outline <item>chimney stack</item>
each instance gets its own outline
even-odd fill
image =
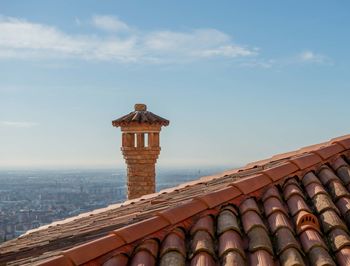
[[[127,183],[128,191],[127,193],[128,199],[132,199],[140,197],[146,194],[150,194],[155,192],[155,165],[160,152],[159,137],[161,127],[169,125],[169,121],[148,111],[146,104],[135,104],[134,111],[111,122],[114,127],[120,127],[122,132],[122,145],[121,150],[127,165]]]

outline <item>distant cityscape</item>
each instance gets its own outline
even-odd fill
[[[49,223],[77,215],[81,213],[105,207],[111,204],[126,200],[126,174],[124,170],[53,170],[47,171],[39,170],[37,171],[0,171],[0,243],[19,236],[30,230]],[[173,170],[169,169],[159,170],[157,176],[157,191],[199,178],[198,177],[215,173],[225,169],[222,168],[200,170],[196,169],[184,170]]]

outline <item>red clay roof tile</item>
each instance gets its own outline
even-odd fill
[[[285,187],[283,195],[284,193],[284,199],[287,200],[292,196],[294,195],[298,195],[304,198],[304,195],[299,186],[294,184],[289,184],[286,186]]]
[[[131,260],[130,266],[149,266],[156,265],[156,259],[148,252],[144,250],[141,250],[135,254]]]
[[[264,202],[265,214],[268,218],[273,212],[279,211],[285,213],[287,216],[288,214],[288,212],[285,207],[281,202],[281,201],[274,197],[271,197]]]
[[[137,247],[135,250],[135,252],[137,252],[143,250],[148,251],[153,257],[157,258],[158,251],[159,247],[158,242],[154,239],[147,239],[139,245]]]
[[[349,247],[341,249],[339,252],[338,251],[336,255],[337,263],[341,266],[346,266],[350,265],[350,247]]]
[[[284,214],[286,213],[278,212],[273,212],[268,218],[268,222],[270,230],[273,234],[279,229],[282,228],[289,228],[291,231],[293,227],[292,224],[291,226],[290,219]]]
[[[115,234],[125,241],[126,243],[130,243],[141,238],[157,231],[169,225],[168,221],[163,218],[159,216],[157,216],[131,225],[118,229],[112,232]]]
[[[170,251],[165,254],[160,258],[160,262],[159,265],[162,266],[176,265],[181,266],[185,266],[185,262],[186,260],[184,256],[178,252],[176,251]]]
[[[290,266],[305,266],[305,263],[303,258],[301,254],[297,249],[293,248],[287,248],[281,253],[279,257],[281,262],[281,265]]]
[[[344,147],[346,149],[350,149],[350,138],[348,137],[349,138],[339,139],[335,139],[334,138],[333,143],[337,143]]]
[[[217,219],[217,234],[220,235],[225,232],[229,230],[233,230],[240,234],[242,233],[238,224],[237,218],[235,214],[229,210],[224,210],[222,211],[221,211]]]
[[[326,211],[320,214],[319,217],[321,221],[322,227],[325,233],[327,233],[331,230],[335,229],[336,228],[340,228],[344,230],[347,230],[346,226],[342,220],[340,218],[337,213],[333,210],[326,210]]]
[[[198,213],[207,209],[207,205],[200,201],[195,199],[191,200],[191,201],[176,207],[165,210],[160,212],[159,214],[173,224],[175,224],[184,220]]]
[[[212,256],[209,254],[205,252],[199,252],[191,261],[191,266],[216,266],[216,264]]]
[[[255,227],[263,227],[265,230],[266,228],[260,216],[254,211],[248,211],[242,215],[242,220],[244,231],[247,233],[252,229]]]
[[[250,252],[254,252],[262,249],[267,251],[272,255],[274,254],[272,245],[271,241],[267,232],[264,228],[260,227],[254,227],[247,233],[249,240],[249,250]]]
[[[350,184],[350,168],[347,164],[346,166],[343,166],[337,169],[337,174],[344,184],[346,186]]]
[[[316,183],[321,184],[320,180],[318,179],[314,173],[315,172],[308,172],[307,175],[306,173],[302,179],[302,182],[305,187],[312,183]]]
[[[114,265],[123,266],[127,266],[128,262],[128,257],[122,254],[119,254],[107,260],[103,265],[104,266],[116,266]]]
[[[267,200],[267,199],[271,197],[275,197],[279,199],[281,199],[281,196],[277,188],[275,187],[277,186],[271,186],[270,188],[266,190],[264,194],[263,194],[261,198],[263,202]]]
[[[278,256],[287,249],[290,248],[294,248],[300,251],[301,251],[301,248],[298,241],[295,238],[292,232],[289,228],[282,228],[276,232],[275,237],[277,241],[276,245],[277,245],[276,249],[277,253]]]
[[[327,194],[326,190],[324,188],[321,184],[317,183],[312,183],[308,185],[305,188],[306,191],[308,195],[312,198],[316,195],[321,194]]]
[[[342,214],[343,215],[344,215],[349,212],[350,208],[350,199],[345,197],[343,197],[338,200],[336,204],[338,208]]]
[[[268,266],[274,265],[273,259],[270,253],[269,253],[265,250],[261,250],[261,249],[249,254],[249,265]]]
[[[72,261],[66,256],[62,255],[58,255],[60,256],[56,256],[43,261],[42,261],[40,265],[45,266],[72,266],[74,265]]]
[[[336,228],[329,233],[329,236],[331,247],[334,253],[345,247],[350,247],[350,237],[347,232],[346,232],[342,229]]]
[[[236,187],[245,194],[249,194],[250,193],[258,190],[266,186],[271,183],[271,181],[266,175],[260,174],[256,174],[258,175],[255,175],[240,179],[234,182],[233,185]]]
[[[312,230],[307,230],[301,233],[299,237],[300,237],[300,240],[303,247],[304,252],[308,253],[311,249],[317,246],[320,247],[324,247],[322,248],[327,249],[327,247],[319,233],[315,230],[310,229]]]
[[[347,197],[350,198],[350,194],[346,188],[343,185],[340,180],[336,180],[330,182],[327,187],[329,192],[329,193],[334,201],[337,202],[337,200],[343,197]]]
[[[277,181],[284,177],[285,177],[299,170],[299,168],[294,164],[290,162],[285,162],[281,164],[264,170],[262,172],[269,176],[273,181]]]
[[[338,178],[331,169],[327,166],[322,166],[322,167],[319,171],[318,176],[323,185],[327,186],[329,182],[336,180],[338,180]]]
[[[307,154],[303,155],[290,159],[290,163],[291,162],[299,167],[300,170],[303,170],[319,163],[322,161],[320,157],[314,154]]]
[[[197,231],[193,237],[191,245],[192,253],[193,251],[194,255],[199,253],[202,252],[206,252],[214,256],[215,256],[213,239],[212,238],[208,232],[204,231]]]
[[[260,214],[260,210],[254,198],[247,198],[241,203],[240,207],[240,211],[241,215],[242,215],[248,211],[250,211],[252,210]]]
[[[336,266],[335,262],[334,261],[325,248],[316,246],[309,251],[309,260],[311,265],[320,266]]]
[[[243,258],[245,258],[245,253],[243,249],[243,243],[240,234],[239,234],[235,231],[230,230],[225,232],[219,237],[219,247],[218,254],[221,258],[225,253],[232,251],[238,252],[242,257]]]
[[[312,201],[318,213],[322,213],[327,210],[333,210],[339,213],[339,211],[335,205],[327,194],[318,194],[312,197]]]
[[[337,157],[336,159],[330,162],[330,164],[334,171],[337,171],[340,167],[347,166],[348,166],[348,165],[342,157]]]
[[[192,235],[196,233],[197,231],[202,230],[208,232],[213,238],[214,236],[214,223],[213,219],[210,215],[206,215],[206,216],[199,218],[199,219],[193,227],[192,227],[190,232]]]
[[[288,178],[284,180],[282,188],[285,189],[286,186],[291,185],[295,185],[300,188],[299,180],[297,178],[293,177],[292,178]]]
[[[305,211],[310,212],[310,208],[309,207],[301,196],[295,194],[290,197],[287,202],[291,215],[294,216],[297,214],[301,211]]]
[[[160,254],[161,258],[165,253],[172,251],[176,251],[180,253],[183,257],[186,257],[186,252],[185,241],[183,238],[179,237],[179,235],[175,233],[170,233],[165,239],[162,244],[161,251],[160,249]]]
[[[246,262],[238,252],[232,251],[230,251],[226,253],[222,256],[221,262],[222,261],[221,265],[225,266],[229,266],[231,265],[233,266],[246,265]]]
[[[344,151],[344,147],[336,143],[330,145],[323,147],[322,147],[313,151],[314,152],[325,160],[332,156],[341,152]]]
[[[125,242],[120,238],[114,235],[109,235],[87,243],[81,246],[72,248],[66,251],[63,251],[63,254],[68,257],[77,265],[85,263],[101,255],[118,248],[122,246]]]
[[[242,194],[237,188],[231,186],[212,192],[199,197],[199,199],[203,201],[207,204],[209,208],[212,208],[223,203],[235,198]]]

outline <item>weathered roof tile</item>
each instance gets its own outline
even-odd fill
[[[290,219],[284,214],[286,213],[278,212],[273,212],[268,218],[269,227],[272,233],[274,234],[278,229],[283,228],[289,228],[291,231],[293,227],[292,224],[291,226]]]
[[[319,266],[336,266],[335,262],[334,261],[327,251],[324,248],[315,246],[314,248],[310,250],[309,255],[310,264],[312,265]]]
[[[156,260],[152,255],[152,254],[144,250],[141,250],[134,255],[131,260],[130,266],[150,265],[155,265],[156,261]]]
[[[342,220],[340,218],[337,213],[333,210],[327,210],[325,211],[319,215],[320,220],[322,224],[323,230],[327,233],[331,230],[338,228],[345,230],[347,230],[346,226]]]
[[[216,265],[215,261],[211,255],[205,252],[201,252],[196,255],[195,256],[191,261],[191,266],[216,266]]]
[[[281,228],[281,229],[277,231],[275,235],[277,247],[276,246],[277,251],[277,255],[279,255],[288,248],[292,248],[292,247],[298,250],[302,249],[300,247],[300,246],[292,232],[289,228]]]
[[[218,255],[221,257],[226,253],[233,251],[237,252],[243,257],[241,258],[245,258],[245,253],[243,247],[243,243],[240,235],[235,231],[230,230],[225,232],[219,237],[219,251]]]
[[[322,247],[325,249],[327,249],[327,247],[325,243],[319,233],[315,230],[307,230],[303,232],[302,232],[299,237],[303,247],[304,252],[308,253],[312,248],[317,247]]]
[[[304,266],[305,264],[302,256],[300,252],[296,249],[292,247],[293,248],[288,248],[283,251],[280,255],[280,257],[281,265],[290,266]]]
[[[340,266],[346,266],[350,265],[350,248],[348,247],[342,249],[336,254],[337,262]]]
[[[273,257],[271,255],[268,251],[261,249],[249,254],[249,257],[250,265],[269,266],[274,265]]]
[[[160,266],[167,266],[172,265],[185,266],[185,262],[186,260],[184,256],[178,252],[176,251],[169,251],[160,258]],[[120,266],[117,264],[116,264],[116,265]]]
[[[266,230],[265,224],[263,222],[260,216],[254,211],[248,211],[242,215],[242,220],[244,231],[247,233],[252,229],[255,227],[262,227]]]
[[[217,221],[217,234],[220,235],[225,232],[229,230],[233,230],[240,234],[241,234],[241,232],[236,215],[232,212],[228,210],[223,210],[219,215]]]
[[[186,257],[186,250],[185,243],[185,239],[179,236],[177,233],[171,232],[172,233],[168,234],[164,241],[162,243],[160,254],[161,257],[168,252],[172,251],[176,251],[182,255],[184,257]]]
[[[246,265],[246,262],[241,255],[237,252],[233,251],[228,251],[230,252],[225,253],[222,258],[221,261],[222,261],[221,264],[223,266],[233,266]]]

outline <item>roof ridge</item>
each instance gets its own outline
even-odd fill
[[[150,194],[137,198],[109,205],[106,207],[98,209],[88,212],[82,213],[76,216],[67,218],[62,220],[27,231],[24,235],[31,233],[36,232],[40,230],[48,228],[50,226],[60,225],[65,223],[72,222],[78,218],[86,217],[87,216],[106,211],[112,208],[117,208],[128,204],[132,204],[142,200],[154,198],[159,195],[164,193],[168,193],[184,187],[199,184],[213,180],[222,177],[239,173],[242,174],[246,171],[251,170],[258,172],[258,167],[265,166],[269,163],[269,164],[280,163],[284,163],[284,161],[288,160],[289,162],[298,166],[294,160],[289,160],[287,159],[295,156],[306,154],[304,153],[312,147],[320,148],[327,144],[337,144],[341,145],[345,149],[350,149],[350,134],[346,135],[331,139],[330,141],[312,145],[306,146],[294,151],[278,154],[273,156],[268,159],[260,160],[250,163],[246,164],[245,166],[228,170],[211,175],[199,177],[198,179],[191,181],[186,182],[170,188],[163,189],[158,192]],[[269,170],[265,173],[268,175]],[[260,163],[264,162],[264,164]]]

